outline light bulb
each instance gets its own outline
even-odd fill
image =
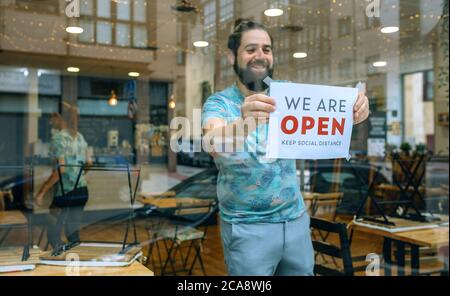
[[[202,48],[205,47],[206,47],[210,44],[206,41],[197,41],[193,42],[194,47]]]
[[[75,34],[80,34],[84,32],[83,28],[76,26],[70,26],[66,28],[66,32],[68,33]]]
[[[266,10],[265,9],[264,13],[266,16],[273,17],[281,16],[284,13],[282,9],[276,8],[271,8]]]
[[[299,59],[306,58],[308,56],[307,53],[303,52],[297,52],[293,54],[293,57]]]

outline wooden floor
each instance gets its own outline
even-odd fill
[[[207,237],[202,247],[202,256],[207,275],[216,276],[227,275],[223,254],[220,236],[220,229],[218,224],[208,227]],[[110,225],[93,225],[83,228],[80,234],[82,241],[106,241],[115,242],[122,241],[125,229],[125,225],[119,223]],[[365,266],[369,263],[364,261],[366,254],[373,253],[381,255],[382,251],[382,238],[370,237],[361,233],[355,233],[352,244],[352,257],[362,257],[362,260],[354,263],[355,267],[361,266]],[[141,242],[145,256],[147,257],[149,236],[145,226],[154,220],[141,218],[136,220],[138,241]],[[151,260],[147,260],[147,265],[156,275],[160,275],[161,271],[161,266],[159,266],[157,251],[156,246],[153,253],[154,267]],[[25,233],[16,232],[10,234],[4,244],[7,245],[10,243],[14,244],[21,241],[25,237]],[[440,262],[436,262],[436,258],[421,263],[421,270],[434,269],[441,267]],[[198,261],[193,271],[193,275],[203,275]],[[166,258],[165,246],[160,241],[159,245],[162,259]],[[323,259],[331,265],[335,264],[328,258],[319,257],[316,258],[317,262],[323,262]],[[34,234],[36,243],[40,233],[37,228]],[[363,270],[355,273],[356,275],[365,276],[365,267]],[[41,249],[45,249],[46,239],[43,239],[40,245]],[[178,275],[186,275],[189,273],[179,271]],[[331,236],[329,241],[333,242],[337,239]],[[380,269],[380,276],[384,272]],[[166,270],[170,272],[170,266]],[[177,268],[182,266],[178,265]]]

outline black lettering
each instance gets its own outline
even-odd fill
[[[329,111],[333,110],[333,112],[336,112],[336,109],[335,108],[337,104],[336,100],[330,99],[329,104]]]
[[[306,111],[310,111],[310,105],[309,100],[310,102],[311,98],[305,97],[303,101],[303,110]]]
[[[323,99],[322,98],[317,109],[317,111],[321,110],[321,109],[326,112],[326,109],[325,104]]]
[[[346,108],[345,104],[345,100],[340,100],[339,110],[339,112],[344,113],[345,113],[345,106]]]
[[[298,105],[300,101],[300,97],[298,98],[296,102],[294,102],[294,98],[293,97],[289,103],[288,98],[286,95],[285,98],[289,111],[290,110],[292,105],[294,105],[294,109],[297,110]]]

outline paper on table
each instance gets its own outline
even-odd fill
[[[276,106],[277,110],[270,115],[268,139],[266,154],[266,158],[299,159],[323,159],[348,158],[353,124],[353,107],[358,95],[358,88],[352,88],[301,84],[281,82],[271,82],[270,87],[270,96],[276,100]]]

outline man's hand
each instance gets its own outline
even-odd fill
[[[242,118],[245,120],[250,117],[254,118],[257,124],[263,124],[267,122],[269,118],[271,112],[273,112],[276,110],[275,105],[275,100],[272,98],[262,94],[255,94],[249,96],[245,98],[243,105],[241,106],[241,110]]]
[[[362,122],[368,118],[369,114],[369,102],[367,97],[364,92],[359,92],[358,97],[353,109],[353,119],[354,125],[358,124]]]

